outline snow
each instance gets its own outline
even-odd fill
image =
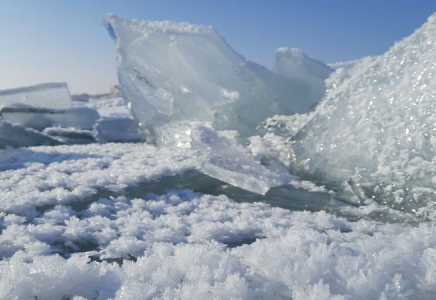
[[[213,128],[219,130],[237,130],[243,138],[255,133],[256,126],[268,117],[279,113],[289,114],[297,112],[307,112],[313,104],[310,100],[309,89],[306,85],[277,75],[265,68],[248,61],[232,49],[217,33],[213,28],[185,23],[140,21],[124,19],[110,14],[103,23],[114,40],[118,51],[118,75],[124,98],[130,103],[134,117],[139,121],[148,142],[154,142],[160,138],[156,136],[156,131],[163,131],[158,127],[174,122],[202,122],[211,123]]]
[[[397,43],[382,56],[358,62],[350,69],[344,71],[340,69],[329,80],[329,90],[325,99],[317,108],[310,120],[294,137],[295,144],[292,148],[295,154],[295,164],[293,168],[299,175],[326,182],[340,189],[344,180],[364,198],[372,198],[379,202],[400,210],[409,211],[425,214],[431,211],[436,194],[433,179],[436,174],[435,162],[436,152],[435,120],[436,86],[433,79],[436,68],[436,25],[429,21],[409,37]]]

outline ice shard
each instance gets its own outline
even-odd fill
[[[209,122],[216,130],[237,130],[241,136],[249,136],[255,133],[256,126],[268,117],[278,114],[303,113],[309,111],[313,103],[310,96],[310,87],[303,83],[278,75],[259,65],[246,61],[244,57],[235,52],[217,33],[212,27],[166,21],[155,22],[128,20],[109,14],[105,19],[104,24],[116,44],[118,52],[118,76],[124,98],[130,103],[134,116],[140,123],[149,141],[154,141],[157,128],[170,122]]]
[[[436,13],[424,25],[410,36],[397,43],[382,56],[360,62],[354,68],[354,72],[344,79],[340,75],[338,80],[332,75],[325,100],[319,105],[313,117],[295,136],[293,148],[295,155],[294,170],[301,174],[340,186],[345,181],[361,198],[370,197],[396,208],[413,211],[428,205],[436,200],[436,37]]]
[[[288,183],[293,179],[288,173],[280,175],[270,171],[255,160],[251,154],[244,150],[244,148],[222,134],[218,133],[212,129],[205,126],[195,126],[191,132],[191,148],[196,151],[202,163],[199,171],[207,175],[225,182],[245,190],[260,194],[264,194],[272,187]]]
[[[314,108],[321,100],[324,96],[326,88],[325,81],[333,71],[333,68],[320,61],[308,57],[302,50],[295,48],[290,48],[282,47],[277,50],[276,55],[275,64],[273,68],[273,72],[306,85],[310,88],[310,97]]]

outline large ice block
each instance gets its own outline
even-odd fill
[[[276,55],[275,64],[272,71],[295,81],[300,82],[310,87],[310,95],[313,106],[314,106],[320,102],[324,96],[326,88],[325,81],[333,71],[334,69],[320,61],[308,57],[302,50],[295,48],[290,48],[282,47],[277,50]]]
[[[238,130],[241,136],[248,136],[255,133],[256,126],[268,117],[279,114],[307,113],[313,104],[310,94],[310,88],[306,84],[277,75],[265,68],[253,63],[247,62],[244,57],[235,52],[217,33],[212,27],[165,21],[155,22],[128,20],[109,14],[103,22],[115,42],[118,52],[118,76],[123,95],[131,105],[133,113],[145,132],[149,141],[156,139],[154,133],[156,128],[172,121],[210,122],[215,130]]]
[[[31,108],[54,109],[60,110],[71,108],[71,97],[66,83],[45,83],[38,85],[0,91],[0,112],[4,107],[23,108]]]
[[[354,67],[354,72],[344,78],[339,75],[336,81],[334,74],[329,81],[329,91],[324,101],[319,105],[313,118],[294,137],[295,143],[293,147],[296,157],[294,168],[298,173],[341,186],[344,181],[358,194],[364,198],[371,197],[396,208],[408,210],[415,210],[436,201],[436,29],[436,14],[429,18],[428,22],[410,36],[397,43],[383,55],[376,58],[364,60]]]

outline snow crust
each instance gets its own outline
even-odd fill
[[[326,98],[317,108],[311,119],[294,137],[295,143],[292,148],[295,154],[294,171],[312,178],[333,184],[340,189],[344,181],[359,195],[362,201],[366,198],[373,198],[380,202],[401,210],[424,213],[420,208],[427,207],[432,211],[432,204],[436,198],[435,181],[436,172],[435,163],[436,152],[435,125],[436,86],[433,78],[436,71],[436,46],[434,42],[436,35],[436,27],[434,22],[429,21],[409,37],[395,44],[390,50],[380,57],[365,59],[347,69],[340,69],[329,80],[328,92]]]
[[[215,130],[237,130],[241,135],[246,137],[253,134],[257,125],[268,117],[278,113],[291,114],[297,112],[307,112],[313,104],[310,99],[309,86],[275,74],[267,69],[254,63],[248,62],[231,48],[211,27],[165,21],[159,22],[128,20],[109,14],[103,23],[115,41],[119,55],[118,62],[118,75],[124,98],[131,104],[133,115],[140,123],[149,142],[156,142],[156,132],[160,126],[173,122],[210,122]]]

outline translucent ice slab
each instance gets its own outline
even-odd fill
[[[191,148],[198,152],[200,161],[203,161],[200,171],[205,174],[240,188],[259,194],[265,194],[271,187],[287,183],[293,179],[289,174],[279,175],[270,171],[255,160],[251,153],[247,153],[244,148],[225,136],[214,131],[210,128],[203,126],[198,126],[193,129],[191,133]]]
[[[152,22],[124,19],[110,14],[105,20],[105,25],[116,44],[118,52],[118,76],[125,99],[130,103],[134,117],[140,122],[148,141],[155,141],[155,127],[176,121],[209,122],[216,130],[236,130],[244,137],[254,134],[256,126],[268,117],[279,114],[305,113],[313,106],[310,94],[310,87],[305,84],[276,74],[261,66],[247,61],[227,44],[212,27],[165,21],[161,22]]]
[[[52,109],[69,109],[71,106],[71,97],[66,83],[45,83],[38,85],[13,89],[0,91],[0,110],[5,107],[35,108]]]
[[[61,144],[61,142],[48,136],[48,135],[37,132],[36,130],[28,129],[22,126],[16,125],[0,120],[0,149],[22,147],[34,146],[45,145],[57,145]]]

